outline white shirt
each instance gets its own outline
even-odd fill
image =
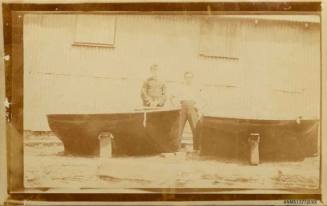
[[[192,101],[197,102],[200,96],[200,89],[196,86],[192,84],[189,85],[184,83],[183,85],[182,83],[178,96],[179,94],[179,96],[180,101]]]
[[[180,87],[177,93],[176,98],[178,102],[185,101],[194,101],[196,105],[197,108],[200,109],[204,106],[204,104],[202,96],[202,91],[200,87],[198,85],[194,84],[187,84],[183,83]]]

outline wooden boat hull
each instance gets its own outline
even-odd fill
[[[318,150],[319,120],[302,120],[298,122],[294,120],[255,120],[212,117],[203,117],[198,124],[197,131],[200,141],[201,154],[225,158],[229,158],[243,160],[249,160],[250,151],[249,138],[251,134],[256,133],[260,135],[259,146],[259,152],[260,160],[301,160],[306,157],[316,154]]]
[[[99,155],[99,142],[98,135],[103,132],[108,132],[112,134],[114,138],[113,143],[113,155],[147,155],[165,152],[173,152],[177,151],[179,144],[179,110],[169,110],[167,111],[158,111],[109,114],[93,114],[89,115],[85,114],[70,114],[72,115],[60,114],[48,115],[48,122],[51,129],[60,139],[64,143],[65,153],[81,155]]]

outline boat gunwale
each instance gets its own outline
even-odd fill
[[[126,118],[130,118],[130,116],[137,115],[138,115],[146,113],[154,114],[152,113],[174,112],[178,112],[182,109],[180,108],[176,108],[172,109],[161,109],[137,110],[125,112],[125,111],[120,112],[108,113],[69,113],[71,114],[60,113],[46,114],[47,118],[53,120],[57,118],[61,118],[67,117],[72,118],[77,117],[81,117],[85,118],[90,117],[92,118],[97,117],[116,116],[114,115],[121,116],[129,116],[129,117]],[[301,118],[269,118],[271,119],[265,118],[257,118],[235,117],[227,117],[212,115],[203,114],[200,119],[201,120],[205,119],[206,121],[215,120],[219,120],[234,121],[238,123],[267,123],[290,122],[295,122],[293,121],[305,122],[309,121],[320,122],[320,119],[317,117],[308,117],[298,116]]]
[[[221,120],[223,121],[225,120],[230,121],[234,121],[238,123],[268,123],[287,122],[295,122],[298,120],[296,119],[281,119],[283,118],[277,119],[272,119],[248,118],[227,117],[215,116],[207,115],[203,115],[201,119],[207,121]],[[318,122],[321,120],[318,118],[301,118],[299,121],[300,123],[310,121]]]
[[[46,116],[51,118],[56,117],[74,117],[78,116],[89,117],[101,117],[111,115],[109,116],[122,115],[131,115],[136,114],[153,113],[171,112],[178,112],[181,110],[179,109],[169,109],[165,110],[147,110],[137,111],[139,110],[128,112],[124,112],[106,113],[85,113],[77,114],[79,113],[71,114],[64,114],[66,113],[59,114],[61,113],[55,114],[47,114]]]

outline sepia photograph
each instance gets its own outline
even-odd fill
[[[319,11],[258,13],[252,12],[215,12],[208,6],[206,12],[165,10],[159,11],[74,11],[28,11],[5,14],[4,19],[11,17],[10,38],[5,32],[4,39],[9,39],[14,43],[5,49],[11,48],[11,55],[4,56],[4,61],[11,67],[10,74],[6,73],[6,95],[4,101],[7,126],[7,148],[14,152],[9,158],[9,186],[42,192],[57,191],[83,192],[92,190],[118,194],[131,193],[191,193],[294,194],[321,195],[322,191],[322,144],[322,93],[323,87],[321,37],[321,17]],[[16,157],[18,162],[12,163]]]
[[[288,15],[242,15],[236,16],[198,15],[50,14],[25,14],[24,19],[24,179],[26,187],[129,188],[229,188],[288,189],[296,192],[319,190],[320,43],[320,16]]]

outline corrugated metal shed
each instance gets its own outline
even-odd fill
[[[239,25],[239,31],[234,38],[239,38],[241,42],[237,46],[239,58],[235,59],[213,58],[199,55],[200,26],[204,16],[158,15],[117,15],[116,39],[114,48],[86,47],[74,46],[76,15],[26,14],[24,21],[25,98],[24,105],[24,115],[25,129],[38,130],[48,130],[45,114],[51,113],[102,113],[138,107],[140,103],[140,88],[144,79],[148,76],[150,64],[159,64],[163,80],[167,82],[171,94],[182,80],[184,70],[192,70],[198,82],[205,88],[205,100],[210,103],[206,109],[209,114],[215,116],[256,118],[263,119],[294,119],[298,116],[311,117],[319,117],[320,59],[320,24],[305,25],[301,22],[279,21],[267,21],[257,24],[251,19],[229,19],[230,23],[242,21]]]

